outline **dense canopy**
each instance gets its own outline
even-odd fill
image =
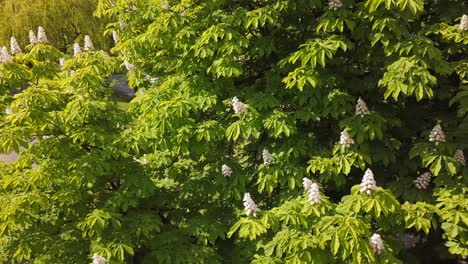
[[[468,129],[468,22],[465,1],[405,0],[269,0],[247,1],[219,0],[100,0],[95,15],[110,21],[104,33],[116,41],[109,54],[90,46],[92,37],[74,47],[74,56],[64,54],[49,44],[39,41],[23,48],[23,52],[10,55],[8,50],[0,52],[0,80],[1,106],[6,108],[0,130],[0,146],[3,152],[22,149],[18,161],[0,166],[0,261],[16,263],[194,263],[435,263],[461,260],[468,257],[468,215],[466,154]],[[113,100],[111,75],[124,68],[129,84],[138,92],[126,111]]]

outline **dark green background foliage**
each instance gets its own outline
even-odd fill
[[[446,263],[468,257],[467,169],[453,157],[456,149],[467,150],[468,120],[468,32],[459,30],[459,22],[467,5],[460,1],[387,0],[343,1],[344,6],[335,11],[328,8],[328,2],[319,0],[208,1],[120,0],[116,1],[100,0],[96,13],[102,19],[110,19],[105,36],[116,30],[119,41],[109,55],[101,51],[85,52],[66,61],[63,70],[58,64],[61,53],[51,46],[40,44],[28,47],[28,53],[15,56],[14,63],[0,64],[2,107],[11,106],[14,114],[3,115],[0,142],[3,152],[24,147],[17,162],[0,166],[0,261],[39,263],[88,263],[95,252],[113,263]],[[139,91],[127,111],[122,111],[112,99],[109,78],[125,61],[133,65],[127,75],[130,85]],[[302,186],[304,176],[320,184],[322,203],[311,205]],[[367,167],[373,170],[379,188],[369,195],[359,193],[359,184]],[[241,200],[247,191],[262,211],[256,217],[246,216]],[[430,131],[439,121],[447,137],[446,142],[436,145],[428,140]],[[412,181],[429,170],[434,176],[428,190],[418,190]],[[373,253],[368,241],[374,232],[381,235],[386,249],[379,255]],[[405,232],[423,237],[414,249],[405,249],[400,237]],[[230,101],[236,96],[249,106],[246,113],[234,114]],[[360,96],[372,111],[363,117],[355,115],[355,103]],[[355,142],[349,149],[339,145],[340,133],[347,130]],[[262,152],[266,147],[277,161],[271,165],[262,164]],[[225,163],[234,171],[230,177],[223,177],[220,169]],[[12,96],[10,91],[29,85],[25,92]],[[39,142],[28,145],[36,137]]]

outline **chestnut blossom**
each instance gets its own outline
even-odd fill
[[[353,144],[354,144],[354,140],[352,139],[347,131],[342,131],[340,137],[340,143],[343,147],[348,148]]]
[[[275,161],[273,157],[269,151],[267,150],[269,149],[264,149],[262,153],[263,163],[263,164],[267,165],[267,166],[275,163]]]
[[[342,2],[339,0],[329,0],[329,9],[337,11],[335,10],[337,10],[343,6]]]
[[[429,186],[431,181],[432,175],[430,172],[426,172],[421,175],[415,180],[414,181],[416,188],[421,190],[422,189],[427,189]]]
[[[228,165],[224,164],[222,166],[222,175],[225,177],[230,177],[233,173],[233,171]]]
[[[126,60],[124,62],[125,69],[126,67],[127,71],[131,71],[135,69],[136,67],[132,64]]]
[[[260,210],[251,197],[249,193],[245,193],[244,195],[243,202],[245,203],[243,203],[246,213],[247,216],[254,215],[252,216],[256,217],[258,212],[260,212]]]
[[[236,97],[235,96],[232,100],[232,106],[235,113],[238,114],[243,113],[247,111],[248,105],[242,102]]]
[[[464,31],[468,30],[468,17],[467,15],[463,15],[460,21],[460,25],[459,26],[460,30]]]
[[[94,46],[89,35],[86,35],[84,39],[84,50],[86,51],[90,51],[94,50]]]
[[[48,43],[48,41],[44,28],[43,29],[40,25],[38,28],[37,41],[39,43]]]
[[[320,204],[321,202],[320,197],[320,193],[318,185],[307,178],[303,178],[303,186],[306,191],[307,191],[308,195],[308,201],[309,201],[311,205],[313,205],[317,203]]]
[[[367,104],[359,97],[356,104],[355,109],[355,114],[358,115],[362,117],[370,113],[367,107]]]
[[[464,154],[462,150],[461,149],[457,149],[453,157],[456,160],[461,164],[464,166],[466,165],[466,162]]]
[[[35,33],[31,30],[30,29],[29,36],[30,44],[34,44],[38,43]]]
[[[10,42],[10,48],[11,54],[15,54],[22,53],[22,51],[15,37],[11,37]]]
[[[12,58],[8,51],[7,47],[3,46],[0,51],[0,63],[4,63],[5,64],[10,63],[12,62]]]
[[[362,181],[360,185],[360,193],[366,193],[369,195],[371,192],[371,190],[377,190],[377,187],[373,172],[369,169],[367,169],[363,177]]]
[[[82,53],[82,51],[80,45],[78,43],[74,43],[73,47],[74,55],[75,56],[77,56]]]
[[[444,133],[440,124],[436,124],[430,133],[429,138],[430,143],[431,142],[435,142],[435,145],[438,146],[440,142],[441,143],[446,141],[446,138]]]
[[[93,264],[107,264],[107,262],[105,258],[101,256],[96,253],[95,253],[92,258],[93,262]]]
[[[384,251],[384,247],[383,240],[382,240],[380,235],[375,233],[371,236],[370,240],[370,244],[371,248],[374,253],[375,254],[379,255]]]
[[[115,44],[117,44],[119,40],[119,38],[118,34],[114,29],[112,32],[112,37],[113,39]]]

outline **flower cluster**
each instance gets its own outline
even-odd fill
[[[243,203],[247,216],[254,215],[252,216],[256,217],[258,212],[260,212],[260,210],[251,197],[249,193],[245,193],[244,195],[243,202],[245,203]]]
[[[86,35],[84,39],[84,50],[86,51],[90,51],[94,50],[94,46],[89,35]]]
[[[436,124],[438,125],[435,125],[431,132],[429,136],[429,141],[431,142],[435,142],[435,145],[438,146],[440,142],[441,143],[446,141],[446,138],[441,126],[439,125],[441,124]]]
[[[92,258],[93,262],[93,264],[106,264],[107,262],[105,258],[101,256],[96,253],[95,253]]]
[[[48,43],[48,41],[44,28],[43,29],[40,25],[38,28],[37,41],[39,43]]]
[[[461,149],[457,149],[453,157],[453,158],[459,162],[464,166],[466,165],[466,162],[464,154],[462,150]]]
[[[275,163],[275,161],[273,157],[269,151],[267,150],[269,149],[264,149],[262,153],[263,163],[263,164],[267,165],[267,166]]]
[[[232,106],[235,113],[238,114],[243,113],[247,111],[248,105],[242,102],[236,97],[235,96],[232,100]]]
[[[22,53],[22,51],[15,37],[11,37],[10,42],[10,50],[12,54],[15,54]]]
[[[463,15],[460,22],[460,26],[459,26],[462,31],[468,30],[468,17],[467,15]]]
[[[114,29],[112,32],[112,37],[113,39],[115,44],[117,44],[119,40],[119,38],[118,34]]]
[[[37,40],[35,33],[31,30],[29,32],[29,36],[30,44],[34,44],[38,43]]]
[[[377,187],[373,172],[369,169],[367,169],[363,177],[362,181],[360,185],[360,193],[365,193],[370,194],[371,192],[371,190],[377,190]]]
[[[148,164],[148,160],[146,154],[144,154],[143,157],[142,157],[139,159],[135,158],[135,157],[133,158],[135,162],[137,162],[141,164],[141,165],[145,165]]]
[[[82,51],[80,45],[78,43],[74,43],[73,47],[74,55],[75,56],[77,56],[82,53]]]
[[[65,63],[65,59],[64,58],[60,58],[59,61],[60,67],[61,65],[61,70],[64,70]]]
[[[405,233],[398,236],[403,243],[405,248],[408,249],[413,248],[419,243],[421,239],[419,235],[412,234],[408,233]]]
[[[232,175],[233,171],[228,165],[224,164],[222,166],[222,175],[225,177],[230,177]]]
[[[311,205],[314,205],[316,203],[320,204],[321,203],[320,196],[319,188],[317,184],[313,182],[309,179],[304,177],[303,180],[303,185],[304,189],[308,192],[308,201],[309,201]]]
[[[355,114],[360,116],[362,117],[368,114],[369,114],[369,109],[368,111],[367,104],[360,98],[358,98],[355,108]]]
[[[347,131],[342,131],[340,137],[340,144],[346,148],[349,148],[353,143],[354,145],[354,140],[352,139]]]
[[[124,62],[125,69],[126,67],[127,71],[131,71],[135,69],[136,67],[132,64],[126,60]]]
[[[378,255],[382,253],[384,249],[384,245],[380,235],[375,233],[371,236],[370,241],[370,245],[373,252]]]
[[[335,10],[335,11],[342,7],[343,5],[341,1],[339,0],[329,0],[329,7],[331,10]]]
[[[0,54],[0,63],[11,63],[12,61],[11,55],[9,54],[8,50],[4,45],[1,49]]]
[[[13,111],[11,107],[9,106],[7,106],[5,110],[5,112],[8,116],[9,115],[13,114]]]
[[[422,189],[427,189],[429,186],[431,181],[432,175],[430,172],[426,172],[419,176],[414,182],[417,188],[421,190]]]

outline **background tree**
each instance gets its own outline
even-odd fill
[[[36,31],[38,26],[46,27],[50,42],[62,51],[66,51],[75,41],[82,41],[85,35],[90,35],[97,46],[106,49],[110,48],[111,42],[110,38],[103,37],[102,33],[106,23],[105,19],[100,20],[93,16],[98,0],[90,0],[76,1],[70,0],[2,0],[0,3],[0,15],[2,19],[0,22],[0,41],[4,43],[9,42],[11,36],[16,37],[22,46],[29,44],[28,31],[32,29]]]
[[[0,185],[0,255],[3,261],[42,263],[88,263],[92,256],[98,263],[185,263],[430,263],[456,261],[467,257],[467,172],[463,152],[466,148],[468,98],[466,94],[468,34],[468,18],[462,18],[463,1],[455,1],[449,6],[436,1],[408,0],[329,1],[307,0],[227,1],[104,0],[99,2],[97,14],[112,20],[106,31],[117,43],[112,51],[127,69],[129,83],[139,91],[127,112],[121,111],[111,99],[107,78],[117,69],[116,61],[103,52],[75,49],[76,56],[59,65],[60,52],[42,42],[29,46],[27,54],[17,54],[12,58],[5,53],[0,63],[3,104],[11,107],[3,117],[4,123],[0,131],[0,144],[4,151],[25,146],[17,163],[2,166]],[[31,86],[22,93],[11,97],[10,91],[26,83]],[[35,138],[40,142],[28,145]]]

